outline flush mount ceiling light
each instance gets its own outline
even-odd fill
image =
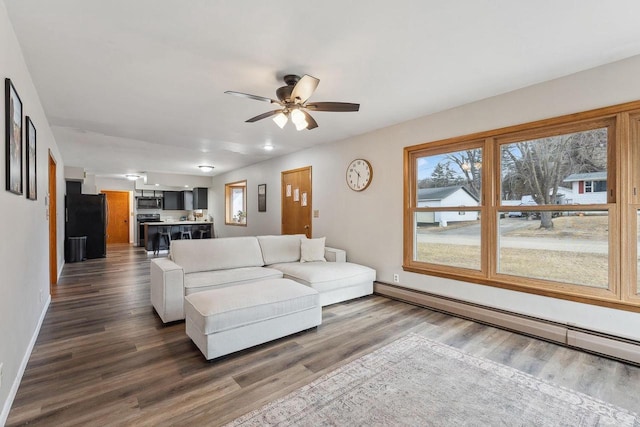
[[[134,181],[140,178],[140,176],[135,174],[126,174],[125,176],[127,180]]]
[[[308,111],[351,112],[359,111],[359,104],[339,102],[309,102],[308,100],[315,90],[319,83],[319,79],[308,75],[300,76],[290,74],[283,77],[286,85],[277,89],[276,93],[278,100],[234,91],[228,91],[224,93],[279,105],[280,109],[267,112],[251,118],[245,121],[251,123],[267,118],[273,117],[274,122],[282,129],[290,118],[298,131],[305,129],[311,130],[319,126]]]
[[[213,166],[207,165],[200,165],[198,166],[202,172],[209,172],[213,170],[214,168]]]
[[[263,149],[266,151],[271,151],[275,148],[274,147],[271,143],[268,143],[264,145]]]

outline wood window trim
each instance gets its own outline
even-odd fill
[[[640,209],[640,172],[631,164],[640,158],[640,148],[636,147],[640,141],[640,101],[628,103],[492,130],[405,147],[404,152],[403,270],[407,271],[481,284],[579,302],[631,311],[640,312],[640,297],[637,287],[637,217]],[[610,220],[609,247],[609,289],[601,289],[496,273],[496,256],[487,255],[497,251],[497,221],[482,220],[482,272],[414,261],[414,237],[413,216],[417,209],[415,197],[417,184],[415,163],[417,158],[431,154],[440,154],[444,151],[457,151],[468,145],[481,144],[483,149],[482,202],[480,208],[482,218],[496,218],[499,213],[507,211],[513,207],[500,206],[500,181],[499,176],[500,146],[506,143],[564,133],[569,129],[583,130],[607,126],[609,139],[607,147],[607,203],[599,205],[578,205],[580,210],[589,208],[607,210]],[[576,204],[568,207],[537,206],[521,208],[525,210],[575,210]]]
[[[247,227],[247,180],[242,180],[225,184],[225,225]],[[239,188],[243,188],[243,211],[245,214],[244,222],[238,222],[233,220],[233,216],[231,212],[231,206],[232,202],[231,197],[233,190]]]

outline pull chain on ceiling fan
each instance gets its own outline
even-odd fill
[[[285,75],[283,81],[287,84],[275,90],[278,100],[234,91],[228,91],[224,93],[279,105],[283,108],[264,113],[246,120],[249,124],[272,116],[274,121],[282,129],[290,119],[298,131],[305,129],[311,130],[319,126],[308,111],[342,112],[359,111],[359,104],[339,102],[307,102],[319,84],[319,79],[305,74],[302,78],[296,75]]]

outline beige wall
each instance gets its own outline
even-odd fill
[[[326,236],[329,245],[347,249],[349,260],[369,265],[377,270],[378,280],[391,283],[394,272],[400,274],[400,285],[482,304],[640,340],[640,318],[637,314],[468,283],[439,278],[402,271],[403,147],[412,145],[531,121],[640,99],[640,56],[522,89],[335,143],[320,146],[215,177],[211,193],[210,208],[216,222],[217,233],[220,237],[247,234],[278,234],[280,230],[280,171],[310,165],[313,169],[313,209],[320,210],[320,217],[313,220],[313,236]],[[248,179],[248,227],[224,226],[224,183]],[[369,188],[360,194],[349,190],[345,183],[345,168],[353,158],[368,158],[374,169],[374,178]],[[257,184],[268,183],[268,213],[257,213]]]
[[[0,2],[0,74],[2,78],[2,105],[0,117],[1,141],[4,148],[5,117],[4,112],[4,78],[10,77],[23,103],[23,115],[31,117],[37,132],[37,201],[30,201],[25,197],[4,191],[5,164],[4,149],[0,150],[0,176],[3,182],[0,191],[0,282],[0,364],[3,364],[0,391],[0,425],[4,424],[9,410],[9,406],[15,394],[42,319],[49,302],[49,268],[47,207],[45,203],[48,187],[48,153],[50,149],[57,162],[58,212],[57,222],[58,236],[58,271],[62,270],[64,255],[63,249],[64,233],[64,165],[25,63],[6,11],[4,2]]]

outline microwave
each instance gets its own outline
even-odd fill
[[[136,200],[137,209],[162,209],[162,198],[158,197],[138,197]]]

